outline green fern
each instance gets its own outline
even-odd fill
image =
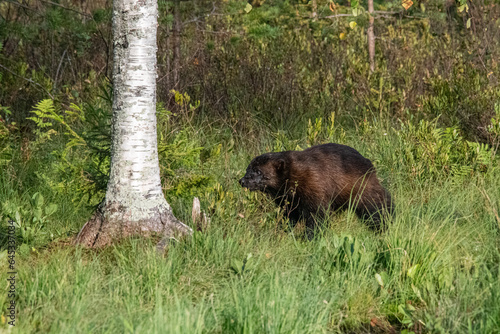
[[[58,133],[53,129],[45,130],[45,129],[53,127],[53,123],[51,121],[47,121],[46,119],[53,120],[58,120],[58,115],[56,114],[54,105],[52,100],[46,99],[39,102],[31,112],[35,114],[35,116],[26,118],[34,121],[36,125],[35,132],[37,136],[39,142],[43,142],[51,139],[51,136]]]
[[[467,143],[470,147],[470,151],[473,155],[472,162],[477,165],[488,165],[491,163],[493,156],[492,152],[490,148],[487,144],[467,141]]]
[[[40,141],[50,140],[52,135],[58,134],[54,129],[45,130],[52,127],[57,124],[62,126],[68,131],[64,134],[69,134],[72,138],[70,141],[70,147],[83,144],[85,143],[84,139],[77,134],[58,112],[52,99],[44,99],[37,104],[31,112],[36,115],[27,118],[34,121],[36,125],[35,133]],[[74,104],[70,104],[73,111],[66,111],[66,114],[73,116],[82,114],[80,108]]]

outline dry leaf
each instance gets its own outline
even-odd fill
[[[330,10],[333,12],[335,12],[336,8],[337,7],[333,1],[331,1],[329,5]]]
[[[408,10],[413,4],[413,1],[409,0],[402,0],[402,6],[406,9],[404,10]]]

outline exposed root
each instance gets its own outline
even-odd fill
[[[102,230],[104,220],[103,209],[103,202],[98,207],[90,220],[86,222],[78,234],[74,241],[74,244],[78,244],[87,247],[94,248],[96,242],[99,238],[100,233]]]
[[[108,215],[106,215],[106,210],[117,210],[117,206],[108,203],[107,205],[101,204],[92,217],[82,228],[75,239],[74,243],[85,247],[94,248],[100,248],[111,244],[113,240],[136,235],[148,236],[158,234],[162,236],[162,239],[157,246],[158,252],[163,252],[169,241],[173,238],[192,233],[192,229],[178,220],[171,211],[165,208],[160,208],[155,212],[149,218],[138,221],[131,221],[127,218],[131,216],[129,211],[122,207],[118,209],[121,214],[110,220]]]
[[[174,236],[185,235],[191,235],[193,231],[190,227],[186,225],[181,222],[174,216],[172,212],[167,211],[160,215],[162,224],[164,225],[163,236],[161,240],[157,243],[156,249],[159,255],[163,255],[167,246],[171,240],[177,240]]]

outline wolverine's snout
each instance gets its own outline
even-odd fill
[[[246,184],[244,176],[243,178],[242,178],[238,181],[239,183],[242,187],[246,187]]]
[[[259,189],[258,182],[253,178],[249,177],[246,175],[238,181],[241,186],[250,190],[251,191],[257,190]]]

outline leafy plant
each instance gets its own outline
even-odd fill
[[[236,259],[238,258],[233,258],[231,262],[231,268],[236,274],[241,275],[255,269],[255,263],[252,259],[252,254],[248,253],[246,257],[242,260]]]
[[[178,107],[180,111],[180,115],[185,118],[188,122],[192,121],[195,115],[195,111],[199,108],[200,104],[199,100],[192,104],[191,103],[191,97],[186,92],[184,93],[175,90],[171,90],[171,92],[174,96],[174,100]]]
[[[310,146],[326,142],[337,142],[341,143],[345,141],[346,134],[345,130],[337,126],[335,119],[335,112],[332,112],[325,123],[323,125],[323,117],[319,117],[315,119],[314,124],[312,123],[311,119],[308,120],[307,129],[307,142]]]
[[[401,123],[401,129],[396,133],[400,141],[400,153],[399,160],[404,162],[410,170],[410,175],[421,177],[434,177],[443,172],[454,176],[461,177],[470,176],[475,173],[485,171],[495,158],[494,153],[488,145],[465,140],[456,127],[440,128],[436,125],[437,120],[431,122],[422,119],[416,126],[411,122]]]
[[[46,204],[43,196],[37,192],[31,198],[29,207],[18,206],[13,202],[5,202],[2,204],[3,218],[13,220],[22,243],[31,244],[43,242],[47,235],[46,227],[52,215],[58,210],[58,205],[54,203],[50,203]]]

